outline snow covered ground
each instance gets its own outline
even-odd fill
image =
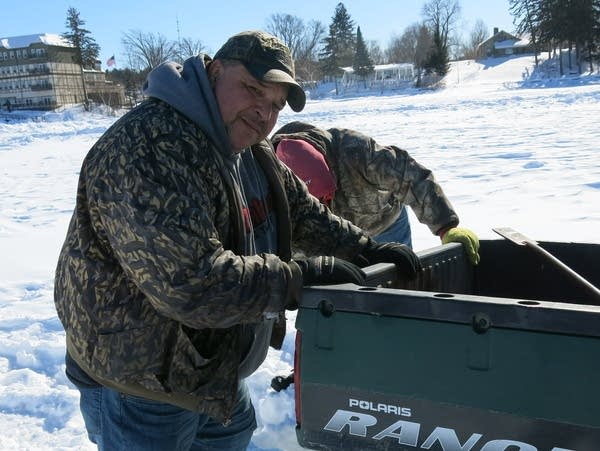
[[[285,109],[276,128],[291,120],[303,120],[324,127],[336,126],[355,128],[373,136],[382,144],[396,144],[408,150],[420,162],[432,169],[459,213],[462,224],[485,238],[497,238],[490,228],[508,225],[536,240],[599,242],[600,218],[600,129],[597,122],[600,111],[600,76],[552,79],[539,76],[533,71],[533,57],[527,56],[506,60],[471,61],[455,64],[444,82],[446,89],[434,91],[409,91],[309,101],[304,111],[298,114]],[[78,408],[78,394],[64,376],[64,333],[55,313],[52,296],[54,267],[74,205],[77,176],[82,159],[93,142],[115,121],[116,117],[72,110],[44,115],[44,120],[0,122],[0,258],[0,450],[91,450]],[[291,313],[283,351],[271,351],[264,365],[248,380],[260,422],[251,449],[299,450],[294,437],[293,386],[279,394],[269,388],[271,377],[288,373],[292,365],[294,317]],[[414,246],[418,250],[438,245],[438,240],[411,215]]]

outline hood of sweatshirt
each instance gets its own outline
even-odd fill
[[[218,105],[208,78],[207,69],[212,60],[208,55],[200,54],[186,60],[183,65],[173,62],[167,62],[163,63],[150,72],[144,85],[144,95],[157,98],[167,103],[198,125],[204,132],[224,157],[233,157],[233,153],[227,133],[220,112]]]
[[[228,186],[228,196],[232,205],[232,212],[231,219],[234,223],[231,246],[238,252],[248,255],[252,255],[254,247],[254,239],[244,225],[243,212],[247,207],[247,202],[243,192],[243,183],[241,179],[240,170],[241,159],[240,154],[233,151],[216,99],[208,78],[207,69],[212,60],[208,55],[200,54],[186,60],[183,65],[173,62],[165,62],[158,66],[150,72],[144,86],[144,94],[164,101],[196,124],[213,144],[215,151],[215,156],[223,163],[220,168],[224,183]]]

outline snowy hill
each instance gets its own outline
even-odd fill
[[[478,61],[472,60],[455,61],[451,62],[448,74],[436,85],[437,89],[460,87],[481,88],[496,86],[503,83],[513,85],[522,83],[534,73],[535,64],[534,55],[493,58]],[[338,93],[334,83],[321,83],[316,88],[308,90],[309,96],[312,100],[328,97],[353,97],[376,93],[382,95],[381,88],[375,88],[367,89],[356,86],[347,89],[338,83]],[[405,87],[386,90],[384,94],[391,94],[403,91],[413,91],[413,87]]]
[[[449,72],[442,81],[441,86],[449,88],[487,89],[497,89],[498,86],[508,88],[541,87],[549,87],[570,86],[580,84],[596,83],[600,81],[600,73],[583,73],[581,76],[575,73],[560,76],[560,72],[557,60],[548,60],[543,54],[538,56],[538,66],[535,65],[535,58],[532,54],[528,55],[486,59],[482,60],[468,60],[451,62]],[[568,64],[566,55],[563,69],[568,72]]]
[[[450,62],[448,74],[434,86],[436,90],[443,89],[465,88],[474,91],[494,90],[500,87],[508,88],[565,86],[598,82],[600,78],[599,73],[591,74],[559,76],[558,63],[553,60],[548,60],[542,55],[538,55],[538,67],[536,68],[534,55],[528,55],[491,58],[480,60],[466,60]],[[309,97],[316,100],[328,97],[347,98],[369,95],[392,95],[404,92],[412,92],[415,88],[399,88],[382,92],[380,88],[362,89],[356,87],[346,90],[340,85],[336,96],[335,83],[320,84],[316,89],[309,91]]]
[[[442,81],[442,85],[447,88],[460,87],[466,87],[471,88],[488,86],[493,88],[499,85],[514,85],[520,83],[526,82],[534,72],[535,62],[533,54],[525,56],[498,58],[492,58],[478,61],[472,60],[467,60],[452,62],[450,64],[450,71]]]

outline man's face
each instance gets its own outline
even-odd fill
[[[237,152],[266,138],[273,128],[278,118],[278,114],[284,107],[287,99],[288,87],[283,84],[263,82],[253,77],[241,63],[226,63],[216,60],[212,64],[217,66],[212,68],[211,75],[215,78],[214,91],[230,140],[233,150]]]

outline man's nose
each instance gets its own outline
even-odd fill
[[[266,122],[270,121],[272,118],[274,113],[274,109],[272,103],[265,99],[257,102],[257,112],[260,118]]]

